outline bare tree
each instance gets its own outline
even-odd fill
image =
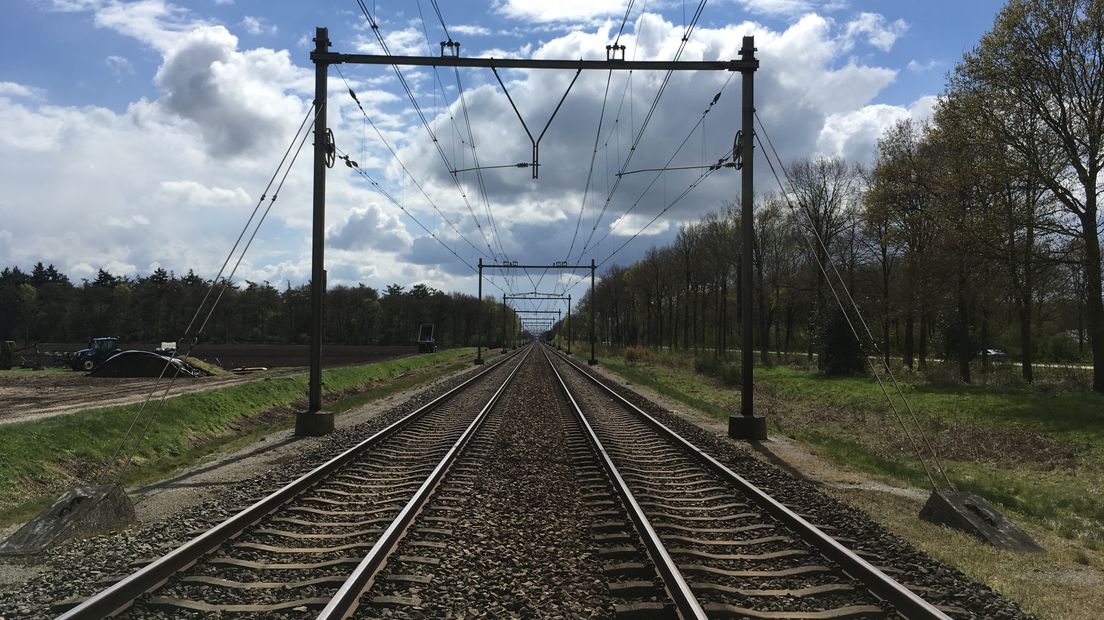
[[[1011,0],[998,15],[994,29],[983,37],[977,49],[965,56],[953,77],[952,88],[981,95],[988,104],[979,109],[1005,146],[1017,152],[1056,199],[1079,220],[1084,247],[1084,268],[1087,293],[1088,325],[1092,343],[1094,366],[1093,389],[1104,393],[1104,317],[1098,211],[1099,175],[1104,163],[1104,3],[1097,0]],[[1021,122],[1025,109],[1039,124],[1040,131],[1025,131]],[[1055,155],[1061,159],[1062,171],[1054,175],[1051,165]]]

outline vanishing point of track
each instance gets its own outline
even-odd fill
[[[784,505],[672,431],[567,358],[535,346],[510,355],[359,444],[67,612],[62,618],[96,618],[118,613],[140,617],[199,617],[218,612],[287,617],[433,617],[451,613],[435,585],[458,580],[452,568],[464,515],[485,493],[478,480],[498,457],[495,437],[511,417],[554,422],[570,485],[582,507],[579,517],[607,590],[592,617],[906,618],[947,618],[944,613],[841,544],[800,514],[801,507]],[[529,398],[540,391],[547,400],[518,409],[519,395]],[[526,364],[525,381],[514,379]]]

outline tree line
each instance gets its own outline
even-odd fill
[[[971,359],[997,345],[1022,362],[1023,379],[1033,381],[1035,361],[1094,361],[1093,389],[1104,393],[1104,312],[1101,289],[1099,174],[1104,161],[1104,72],[1100,71],[1104,38],[1104,3],[1087,0],[1011,0],[997,16],[994,27],[954,69],[929,122],[900,121],[882,134],[871,164],[863,166],[835,157],[806,158],[786,163],[786,193],[756,196],[753,259],[755,343],[763,363],[771,363],[770,351],[822,353],[821,362],[842,348],[853,348],[852,365],[864,364],[863,352],[902,357],[906,366],[923,368],[936,357],[954,363],[961,381],[971,382]],[[596,313],[598,337],[606,343],[724,352],[740,345],[740,210],[729,205],[680,230],[672,244],[650,249],[641,261],[606,269],[592,299],[585,296],[579,309]],[[848,290],[860,312],[851,310]]]
[[[115,336],[130,343],[153,343],[181,339],[212,284],[191,271],[181,277],[160,268],[145,276],[118,276],[101,269],[94,278],[76,284],[53,266],[38,263],[27,272],[16,266],[0,270],[0,339],[24,342],[79,342],[95,336]],[[439,347],[475,346],[482,325],[485,346],[500,346],[504,308],[489,297],[481,304],[475,296],[458,293],[446,293],[420,283],[407,289],[394,283],[382,291],[360,284],[354,286],[336,285],[326,291],[324,306],[324,340],[328,343],[364,345],[401,345],[415,343],[421,323],[433,323]],[[244,280],[227,286],[200,337],[201,342],[228,343],[308,343],[310,330],[310,283],[294,286],[289,283],[281,290],[269,283]],[[505,320],[510,327],[514,324],[514,312],[506,308]],[[206,313],[204,309],[190,333],[195,334]],[[208,301],[219,294],[221,283]]]

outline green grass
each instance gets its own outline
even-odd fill
[[[977,386],[931,381],[916,373],[898,381],[919,421],[943,457],[949,477],[959,489],[973,491],[1024,516],[1068,540],[1077,541],[1091,549],[1104,549],[1104,396],[1075,389],[1007,384]],[[757,411],[767,417],[772,430],[812,445],[819,454],[877,475],[921,487],[930,486],[919,461],[914,456],[876,381],[868,377],[829,378],[809,369],[777,366],[756,368]],[[601,363],[623,377],[722,420],[739,409],[739,391],[693,372],[693,356],[676,353],[656,353],[652,363],[629,365],[622,358],[600,352]]]
[[[272,377],[228,387],[183,395],[165,400],[134,457],[134,466],[126,470],[123,481],[131,484],[154,479],[190,464],[217,449],[245,443],[259,434],[293,424],[292,407],[305,404],[307,380],[306,374],[288,377]],[[9,522],[32,513],[60,491],[101,470],[111,457],[141,405],[129,405],[88,410],[34,421],[5,425],[0,433],[0,521]],[[432,379],[468,364],[474,350],[459,349],[359,366],[336,368],[323,372],[323,394],[327,407],[339,412]],[[140,435],[145,419],[136,426],[135,436]],[[125,455],[132,449],[132,442],[121,454]]]

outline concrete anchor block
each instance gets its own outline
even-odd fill
[[[296,416],[295,435],[312,437],[328,435],[335,430],[334,413],[321,411],[315,412],[309,412],[299,411]]]
[[[133,504],[123,488],[117,484],[77,486],[63,495],[52,505],[33,519],[25,524],[0,545],[0,555],[26,555],[37,554],[56,544],[70,539],[87,537],[116,530],[136,520]]]
[[[733,415],[729,417],[729,423],[728,434],[730,438],[741,440],[756,441],[763,441],[767,440],[767,430],[765,418],[758,416]]]
[[[1046,551],[1029,534],[1003,516],[995,507],[983,498],[968,492],[953,492],[933,491],[919,515],[924,520],[968,533],[995,547],[1016,552],[1042,552]]]

